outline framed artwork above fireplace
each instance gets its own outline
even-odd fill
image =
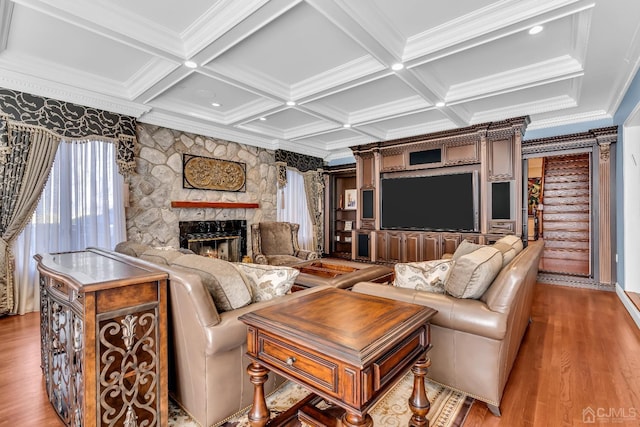
[[[246,165],[243,163],[206,157],[187,154],[183,154],[183,188],[241,192],[246,192]]]

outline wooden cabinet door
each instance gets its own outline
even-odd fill
[[[403,233],[388,233],[387,236],[388,243],[387,247],[388,251],[387,256],[387,261],[394,262],[403,262],[403,253],[405,252],[403,249],[404,238]]]
[[[446,253],[453,254],[461,241],[462,236],[457,233],[442,233],[442,254]]]
[[[374,234],[376,234],[375,250],[375,260],[384,262],[387,261],[388,256],[387,243],[387,231],[378,231]]]
[[[412,233],[406,235],[405,244],[405,262],[416,262],[424,260],[422,250],[422,243],[423,235],[420,233]]]
[[[421,261],[426,261],[433,260],[441,258],[440,243],[440,235],[433,233],[428,233],[422,235]]]

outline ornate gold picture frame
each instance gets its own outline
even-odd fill
[[[237,162],[187,154],[183,154],[183,188],[242,192],[246,191],[246,164]]]

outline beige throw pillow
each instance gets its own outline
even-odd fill
[[[463,240],[458,246],[455,251],[452,257],[453,260],[457,260],[457,259],[478,249],[484,246],[484,245],[477,244],[466,240]]]
[[[171,265],[172,262],[179,257],[185,255],[179,251],[175,249],[168,250],[163,248],[152,248],[146,250],[140,255],[140,259],[162,265]]]
[[[450,260],[432,260],[432,261],[405,263],[397,263],[394,268],[395,272],[394,286],[413,289],[441,294],[445,292],[444,284],[451,271],[454,261]]]
[[[503,258],[503,267],[510,263],[516,255],[516,249],[505,243],[497,242],[491,245],[502,252]]]
[[[250,288],[246,284],[241,274],[232,263],[223,260],[195,255],[183,255],[173,261],[171,265],[185,268],[199,275],[203,283],[207,288],[211,294],[218,313],[228,311],[248,305],[252,302],[252,296]]]
[[[517,255],[519,253],[523,250],[523,244],[522,240],[518,237],[514,235],[508,235],[503,237],[496,241],[496,243],[506,244],[510,246],[515,250],[515,254]]]
[[[263,301],[282,296],[288,293],[293,285],[300,271],[291,267],[244,263],[235,263],[234,265],[240,272],[251,288],[253,296],[253,302]]]
[[[502,267],[502,253],[496,248],[489,246],[483,246],[475,251],[460,257],[454,263],[453,268],[449,276],[445,282],[445,291],[452,296],[459,298],[466,298],[479,299],[488,288]]]

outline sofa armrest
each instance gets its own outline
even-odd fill
[[[318,253],[314,251],[302,250],[298,250],[296,254],[296,258],[300,258],[303,260],[308,260],[317,259],[318,257]]]
[[[268,261],[265,255],[263,254],[255,254],[254,253],[253,258],[254,263],[259,264],[268,264]]]
[[[504,339],[507,329],[507,315],[490,310],[485,303],[479,300],[455,298],[449,295],[432,293],[369,282],[360,282],[353,286],[352,291],[408,302],[430,307],[438,311],[431,321],[433,325],[499,340]]]

